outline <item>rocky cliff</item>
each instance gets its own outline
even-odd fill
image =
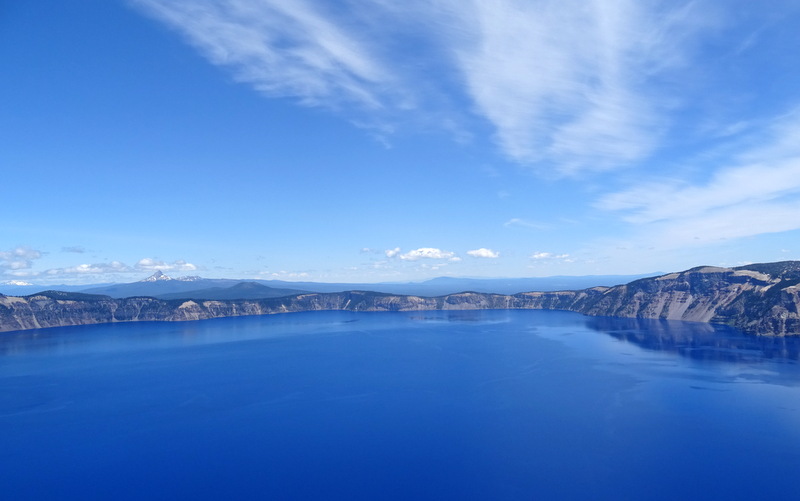
[[[750,333],[775,336],[800,335],[800,316],[798,316],[800,272],[800,261],[783,262],[751,265],[734,268],[700,267],[682,272],[644,279],[611,288],[593,301],[584,304],[577,310],[587,315],[669,319],[728,324]]]
[[[163,300],[147,297],[116,299],[107,296],[49,291],[23,297],[0,296],[0,331],[113,322],[198,320],[221,317],[321,310],[394,311],[465,309],[553,309],[573,311],[589,315],[682,320],[728,324],[757,335],[774,336],[800,335],[800,262],[793,261],[729,268],[702,267],[652,278],[643,279],[615,287],[599,287],[577,291],[531,292],[509,295],[466,292],[431,298],[360,291],[302,294],[284,297],[255,300],[204,301],[187,299]]]

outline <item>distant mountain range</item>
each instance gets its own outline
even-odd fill
[[[165,298],[189,297],[199,299],[252,299],[277,297],[305,292],[339,292],[359,290],[396,294],[432,297],[467,291],[506,294],[533,291],[577,290],[597,286],[613,286],[655,274],[635,275],[561,276],[529,278],[464,278],[440,277],[421,282],[393,283],[342,283],[292,282],[273,280],[208,279],[195,276],[173,278],[157,270],[153,275],[134,283],[85,285],[77,286],[61,285],[45,286],[8,284],[0,286],[0,293],[10,295],[27,295],[49,289],[67,292],[79,292],[106,295],[116,298],[143,296]],[[227,291],[223,291],[243,283],[251,284]],[[255,288],[252,284],[258,284],[263,288]],[[239,297],[230,296],[237,293],[243,295]]]
[[[141,282],[160,282],[177,280],[178,281],[189,282],[193,282],[203,280],[202,277],[196,276],[187,276],[175,278],[170,277],[166,275],[161,271],[157,270],[154,274],[140,281]]]
[[[571,311],[599,317],[606,316],[723,323],[756,335],[773,336],[800,336],[800,260],[725,268],[705,266],[675,273],[639,279],[623,285],[591,287],[579,290],[540,291],[505,294],[477,292],[462,292],[438,296],[423,296],[383,293],[371,291],[313,292],[254,299],[218,297],[222,295],[265,294],[276,290],[264,291],[261,284],[249,283],[190,291],[210,298],[186,297],[186,292],[180,292],[176,299],[159,299],[152,297],[114,298],[106,295],[59,291],[47,291],[22,297],[0,296],[0,331],[113,322],[197,320],[230,316],[253,315],[322,310],[375,311],[461,310],[480,309],[546,309]],[[160,277],[139,284],[192,283]]]
[[[183,299],[216,300],[258,299],[289,296],[310,292],[297,289],[289,289],[269,287],[255,282],[239,282],[232,286],[228,287],[214,287],[203,289],[198,289],[181,292],[166,293],[155,296],[160,299]]]

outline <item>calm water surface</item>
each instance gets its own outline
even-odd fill
[[[722,327],[688,323],[591,318],[570,313],[539,311],[485,311],[479,312],[371,313],[319,312],[180,323],[143,323],[61,328],[0,335],[0,483],[4,499],[746,499],[800,497],[800,345],[797,340],[759,340]]]

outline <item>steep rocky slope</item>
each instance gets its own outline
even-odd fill
[[[589,315],[669,319],[729,324],[745,331],[763,335],[800,335],[798,308],[800,301],[797,285],[800,281],[800,262],[790,261],[778,263],[759,264],[732,268],[702,267],[652,278],[643,279],[609,289],[600,297],[575,310]]]
[[[299,294],[294,296],[254,300],[161,300],[149,297],[114,299],[108,296],[50,291],[24,297],[0,296],[0,331],[113,322],[198,320],[221,317],[321,310],[392,311],[467,309],[553,309],[573,311],[589,315],[684,320],[702,322],[725,323],[754,334],[773,336],[800,335],[800,262],[790,261],[745,266],[736,268],[701,267],[678,273],[643,279],[615,287],[599,287],[577,291],[531,292],[509,295],[467,292],[437,297],[405,296],[362,291]]]

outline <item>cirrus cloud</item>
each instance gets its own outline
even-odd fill
[[[177,31],[211,63],[229,70],[237,80],[270,97],[292,97],[305,105],[339,109],[349,116],[353,124],[370,124],[386,135],[398,124],[424,114],[457,137],[469,136],[463,102],[493,127],[495,143],[507,157],[524,164],[552,161],[562,173],[613,168],[647,157],[657,144],[671,112],[654,90],[677,80],[672,71],[684,68],[690,42],[707,27],[702,20],[716,19],[695,2],[639,2],[628,0],[550,2],[526,0],[465,1],[458,0],[390,2],[383,0],[333,3],[320,0],[132,0],[141,11]],[[432,70],[447,78],[429,78]],[[397,49],[414,46],[413,52]]]
[[[616,213],[638,231],[638,240],[664,248],[713,244],[728,239],[736,239],[769,233],[776,233],[800,229],[800,220],[796,217],[800,210],[800,129],[800,106],[772,123],[763,125],[758,131],[737,140],[753,145],[731,158],[724,158],[707,178],[699,182],[675,179],[644,182],[621,191],[604,195],[595,204],[596,208]]]
[[[318,2],[267,0],[193,0],[182,2],[163,0],[135,0],[134,4],[150,15],[177,30],[213,64],[230,68],[237,80],[250,84],[257,90],[270,96],[299,98],[305,105],[336,107],[342,102],[372,109],[381,108],[391,75],[385,65],[371,54],[370,43],[358,39],[357,30],[345,29],[346,25],[358,25],[358,15],[347,19],[336,19],[328,6]]]

